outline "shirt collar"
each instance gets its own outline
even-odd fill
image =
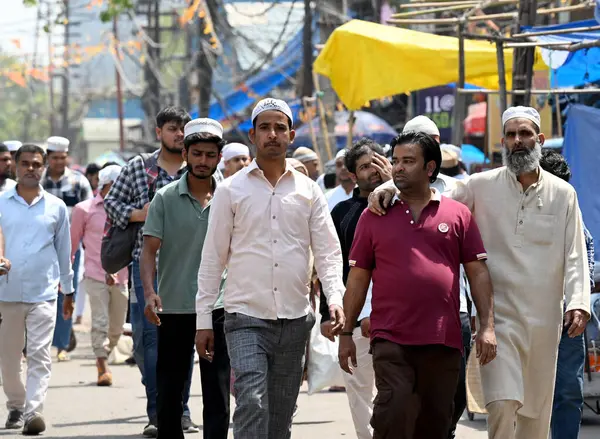
[[[513,172],[507,167],[505,165],[505,170],[508,177],[512,181],[520,188],[522,189],[521,183],[518,180],[517,175]],[[538,178],[537,182],[534,183],[530,186],[534,188],[536,187],[543,183],[545,171],[540,167],[538,165]]]
[[[432,194],[430,202],[441,202],[442,196],[439,190],[435,188],[431,187]],[[393,204],[397,201],[401,201],[397,193],[393,198],[390,205],[395,205]]]
[[[262,171],[258,165],[256,159],[254,159],[245,169],[244,167],[244,171],[248,174],[254,171],[254,170],[258,170]],[[289,172],[292,172],[296,170],[286,161],[285,162],[285,170],[284,175]]]
[[[28,205],[20,195],[18,194],[17,189],[17,185],[14,185],[16,186],[12,188],[6,192],[6,196],[9,198],[13,198],[18,201],[24,203]],[[37,196],[29,206],[32,206],[38,202],[45,197],[46,192],[41,185],[39,185],[40,191],[39,195]]]
[[[93,199],[93,204],[96,205],[103,203],[104,200],[100,193],[97,193]]]
[[[359,187],[355,187],[352,194],[352,198],[356,200],[366,199],[366,197],[362,197],[360,194],[360,190]]]
[[[187,182],[187,178],[189,171],[186,171],[177,182],[178,190],[179,195],[186,195],[192,197],[192,196],[189,191],[188,183]],[[216,187],[218,183],[214,176],[214,174],[211,178],[214,187],[217,188]]]

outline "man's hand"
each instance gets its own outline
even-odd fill
[[[105,282],[108,286],[112,286],[115,285],[117,280],[116,275],[107,273],[105,275]]]
[[[492,361],[497,356],[497,345],[494,327],[483,327],[478,330],[475,340],[476,346],[476,354],[481,366],[485,365]]]
[[[392,179],[392,165],[387,158],[379,154],[374,152],[372,160],[371,165],[377,170],[381,177],[383,182],[388,181]]]
[[[345,323],[345,317],[343,309],[338,305],[330,305],[329,308],[330,315],[332,328],[332,335],[336,335],[340,333]]]
[[[199,356],[200,357],[212,363],[214,356],[214,331],[211,329],[205,329],[203,330],[197,330],[195,338],[196,349]]]
[[[370,338],[370,319],[371,318],[367,317],[360,321],[361,332],[363,337],[368,338]]]
[[[320,328],[321,334],[326,338],[333,342],[335,340],[334,338],[332,322],[330,321],[326,321],[322,323],[321,322]]]
[[[350,336],[341,336],[339,343],[339,353],[338,357],[340,366],[345,372],[352,375],[353,373],[351,367],[350,369],[349,360],[350,359],[353,368],[357,368],[356,347],[352,337]]]
[[[382,216],[386,214],[386,210],[389,206],[396,192],[396,188],[385,188],[379,187],[374,190],[368,197],[368,207],[370,211],[379,216]]]
[[[142,209],[133,209],[130,218],[130,222],[145,222],[150,204],[149,202],[144,205]]]
[[[71,319],[74,312],[74,297],[73,295],[69,296],[64,295],[63,306],[63,319],[65,320],[69,320]]]
[[[0,257],[0,264],[4,264],[3,271],[0,271],[0,275],[3,275],[10,271],[11,267],[11,264],[9,260],[4,257]]]
[[[570,338],[576,337],[582,334],[585,329],[590,316],[587,312],[582,310],[576,309],[566,312],[564,319],[564,323],[565,327],[569,325],[568,334]]]
[[[161,322],[157,312],[162,312],[162,302],[159,296],[155,292],[151,292],[146,299],[146,303],[144,313],[149,322],[155,325],[160,326]]]

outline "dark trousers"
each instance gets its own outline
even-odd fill
[[[189,375],[189,364],[193,361],[196,327],[196,314],[160,314],[161,324],[158,328],[157,389],[157,417],[158,439],[184,439],[181,423],[185,388]],[[201,359],[201,373],[203,404],[204,405],[203,422],[204,439],[226,439],[229,425],[229,393],[230,371],[229,362],[223,329],[223,310],[215,310],[213,314],[213,327],[215,335],[215,357],[212,364]]]
[[[471,327],[469,313],[460,312],[462,333],[464,353],[462,358],[458,384],[454,399],[454,411],[449,436],[450,439],[454,439],[456,427],[467,405],[466,384],[466,367],[471,348]]]
[[[453,412],[453,401],[456,391],[460,368],[461,354],[459,350],[441,345],[424,345],[418,346],[400,345],[383,339],[374,339],[372,347],[373,363],[378,394],[375,399],[371,424],[374,429],[373,439],[447,439]]]

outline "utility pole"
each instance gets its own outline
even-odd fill
[[[314,88],[313,79],[313,71],[312,67],[313,61],[313,34],[312,29],[313,15],[311,5],[311,0],[304,0],[304,8],[305,14],[303,32],[303,69],[302,88],[301,95],[303,96],[309,97],[313,95]]]
[[[119,124],[119,138],[120,150],[122,153],[125,149],[124,118],[123,103],[121,83],[121,76],[119,70],[115,67],[116,77],[116,90],[117,108]],[[116,15],[113,19],[113,27],[114,41],[115,55],[119,60],[120,50],[119,46],[118,27],[118,18]]]
[[[47,33],[48,59],[49,92],[49,115],[50,135],[54,135],[55,123],[55,117],[54,113],[55,107],[54,78],[53,48],[52,33],[52,8],[49,2],[46,5],[46,25],[48,30]]]
[[[30,139],[29,138],[31,124],[34,108],[34,92],[36,85],[30,78],[28,84],[30,94],[29,97],[29,104],[27,113],[25,115],[25,119],[23,125],[22,141],[27,143]],[[42,6],[40,2],[37,7],[34,42],[34,47],[31,62],[31,69],[33,70],[37,69],[38,42],[39,38],[42,15]]]
[[[216,8],[211,8],[212,4],[212,0],[205,0],[206,12],[205,16],[199,20],[198,31],[198,49],[200,52],[197,61],[198,85],[198,117],[208,117],[209,113],[212,91],[213,69],[209,59],[210,51],[207,47],[209,44],[210,35],[205,34],[206,27],[209,23],[209,19],[216,10]]]
[[[70,13],[69,0],[63,0],[64,4],[64,18],[65,22],[64,31],[64,50],[63,61],[64,65],[62,81],[62,101],[61,105],[62,121],[62,127],[61,132],[63,137],[69,137],[69,80],[70,44],[70,21],[69,23]]]
[[[534,58],[535,54],[535,47],[529,48],[517,48],[514,50],[513,73],[513,89],[518,90],[524,89],[527,92],[523,95],[513,95],[512,101],[512,105],[530,105],[531,90],[532,84]],[[528,0],[519,3],[519,8],[517,32],[520,32],[522,26],[532,26],[536,24],[537,10],[537,0]]]

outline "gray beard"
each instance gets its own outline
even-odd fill
[[[540,142],[536,141],[535,147],[526,153],[513,154],[505,147],[502,148],[502,156],[503,164],[512,172],[516,175],[520,175],[525,173],[532,172],[538,169],[542,154],[542,147]]]

